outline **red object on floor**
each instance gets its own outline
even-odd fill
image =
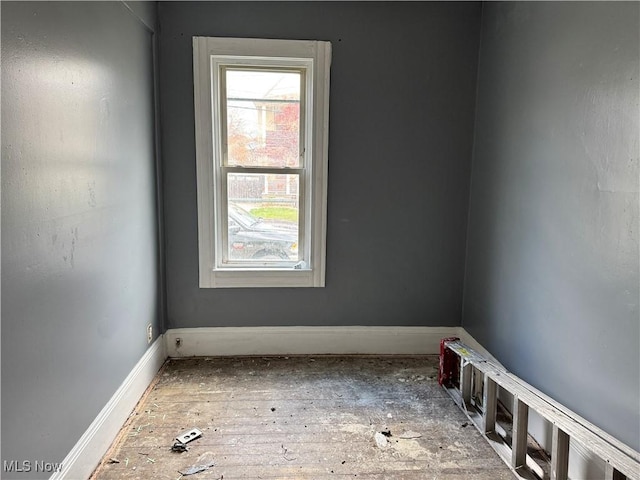
[[[447,348],[446,347],[446,342],[455,341],[459,340],[458,336],[441,339],[440,346],[439,371],[438,380],[439,384],[448,387],[452,387],[459,377],[459,368],[457,355]]]

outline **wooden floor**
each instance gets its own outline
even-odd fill
[[[195,464],[214,462],[215,466],[185,479],[326,479],[330,478],[489,480],[514,479],[513,475],[437,383],[437,357],[254,357],[185,359],[169,361],[158,375],[157,383],[143,399],[91,479],[98,480],[127,479],[180,479],[182,471]],[[191,442],[187,452],[175,453],[170,450],[177,435],[195,426],[203,432],[202,437]],[[390,432],[390,436],[377,435],[389,443],[385,446],[378,445],[375,440],[377,432]]]

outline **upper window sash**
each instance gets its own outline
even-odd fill
[[[304,168],[311,163],[309,158],[312,154],[313,122],[313,59],[275,58],[251,57],[235,57],[227,55],[211,55],[211,85],[213,101],[213,108],[214,132],[218,133],[214,138],[217,166],[241,166],[232,164],[229,160],[227,128],[226,122],[228,112],[227,97],[227,72],[257,72],[292,73],[300,76],[300,84],[298,93],[300,113],[298,153],[298,163],[293,167]],[[287,168],[274,165],[265,165],[266,168],[272,167]],[[262,168],[258,164],[249,167]],[[272,102],[281,100],[270,99]],[[266,98],[265,103],[270,101]]]

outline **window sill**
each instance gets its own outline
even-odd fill
[[[200,279],[200,288],[280,288],[284,287],[297,288],[324,287],[325,285],[324,278],[316,271],[310,269],[302,270],[289,269],[250,270],[248,269],[218,269],[208,272],[204,272]]]

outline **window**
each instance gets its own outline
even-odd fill
[[[331,47],[330,42],[194,37],[194,86],[198,204],[200,287],[324,287],[325,262],[329,81]]]

